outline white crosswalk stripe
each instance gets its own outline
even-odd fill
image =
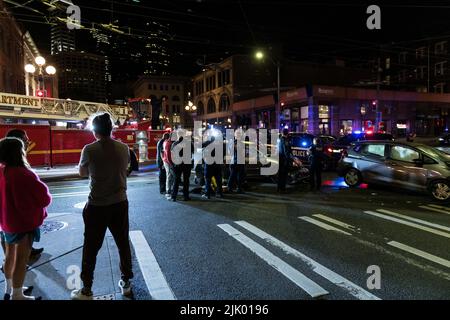
[[[150,294],[154,300],[176,300],[176,298],[164,275],[161,270],[159,265],[151,249],[142,232],[143,231],[130,231],[130,240],[133,245],[138,262],[146,284]]]
[[[330,225],[307,216],[303,216],[301,217],[297,217],[302,220],[310,223],[329,231],[333,231],[350,236],[351,236],[351,234],[347,232]]]
[[[427,205],[430,207],[432,207],[445,210],[450,213],[450,208],[448,206],[446,207],[438,205],[432,204]]]
[[[329,269],[312,259],[274,237],[269,234],[245,221],[237,221],[235,223],[272,245],[281,249],[288,254],[299,258],[309,266],[313,271],[334,284],[342,288],[355,297],[362,300],[379,300],[379,298],[350,281]]]
[[[312,297],[315,298],[329,294],[330,293],[319,285],[308,278],[300,272],[273,254],[268,250],[230,225],[228,224],[221,224],[217,226],[220,228],[255,254],[268,264],[306,292]]]
[[[421,206],[418,208],[424,209],[435,212],[441,213],[448,214],[450,215],[450,211],[442,209],[443,208],[437,208],[433,206],[434,207],[430,206]]]
[[[369,211],[365,211],[365,213],[379,218],[395,222],[424,231],[431,233],[448,238],[450,238],[450,233],[438,230],[432,228],[408,221],[403,220],[392,216],[388,216],[377,212]]]
[[[382,209],[377,209],[378,212],[384,213],[401,218],[407,220],[415,222],[432,227],[438,229],[444,230],[445,231],[450,232],[450,228],[437,224],[432,223],[427,221],[415,218],[414,218],[404,215],[388,210]]]
[[[426,252],[409,246],[395,241],[390,241],[392,242],[388,242],[389,245],[397,248],[415,255],[438,264],[442,265],[448,268],[450,268],[450,261],[447,260],[436,256]]]

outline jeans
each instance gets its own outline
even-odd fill
[[[242,191],[242,185],[244,180],[245,172],[245,165],[241,164],[231,164],[230,167],[230,176],[228,182],[228,190],[233,190],[235,184],[237,184],[237,187],[238,191]]]
[[[87,204],[83,211],[83,218],[85,226],[81,278],[85,288],[92,288],[96,260],[98,253],[102,246],[107,228],[109,229],[118,248],[120,259],[120,267],[122,278],[125,282],[133,278],[132,265],[132,260],[129,239],[128,201],[124,201],[119,203],[107,206],[94,206]]]
[[[172,194],[172,193],[174,182],[175,177],[174,172],[172,166],[167,163],[164,163],[164,166],[166,174],[166,194]]]
[[[175,175],[175,181],[172,193],[172,199],[176,199],[179,189],[178,191],[181,178],[183,175],[183,195],[185,199],[189,198],[189,197],[190,175],[192,166],[187,164],[182,164],[174,167]]]
[[[161,194],[166,193],[166,182],[167,178],[166,175],[166,171],[163,165],[162,164],[159,168],[159,182],[160,192]]]

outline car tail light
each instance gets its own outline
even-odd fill
[[[329,147],[328,149],[327,147],[327,152],[329,153],[333,153],[333,149]]]

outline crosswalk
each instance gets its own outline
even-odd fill
[[[396,240],[396,235],[391,235],[392,239],[388,239],[384,236],[375,236],[368,231],[344,221],[345,218],[338,219],[324,214],[314,214],[311,216],[300,216],[299,219],[314,226],[331,232],[335,232],[336,235],[343,235],[356,238],[365,232],[368,237],[372,239],[373,243],[368,243],[367,240],[359,240],[360,243],[370,244],[375,248],[380,246],[380,244],[400,251],[400,252],[408,255],[404,262],[411,262],[411,257],[421,260],[411,263],[417,266],[422,264],[422,262],[430,263],[435,267],[444,267],[444,271],[433,272],[441,275],[448,280],[450,280],[450,274],[447,272],[450,267],[450,261],[434,254]],[[450,245],[447,241],[450,237],[450,227],[414,217],[392,210],[388,210],[383,208],[372,211],[363,211],[362,214],[390,223],[399,224],[402,226],[428,233],[438,237],[442,241],[444,245]],[[433,213],[450,214],[450,208],[431,204],[432,205],[421,206],[418,208],[428,210]],[[393,253],[395,257],[402,257],[397,254]],[[383,249],[387,254],[389,249]],[[422,269],[427,270],[427,268]]]

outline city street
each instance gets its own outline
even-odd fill
[[[134,299],[225,300],[268,299],[272,300],[349,299],[450,299],[450,208],[434,202],[426,195],[409,193],[364,185],[357,189],[348,189],[334,172],[324,174],[324,185],[321,192],[310,192],[306,185],[289,188],[286,194],[279,195],[275,192],[276,186],[267,181],[250,181],[250,187],[245,194],[225,194],[225,199],[202,200],[199,194],[193,194],[191,202],[171,202],[159,193],[157,173],[150,173],[129,179],[130,230],[135,276],[133,283]],[[83,232],[82,209],[89,190],[87,180],[62,180],[48,183],[53,197],[41,242],[34,247],[45,247],[44,253],[28,272],[26,282],[35,286],[33,293],[47,299],[69,299],[76,271],[81,262]],[[108,235],[98,258],[93,291],[97,299],[122,299],[117,283],[120,277],[117,252],[112,236]],[[374,269],[379,277],[374,281]]]

